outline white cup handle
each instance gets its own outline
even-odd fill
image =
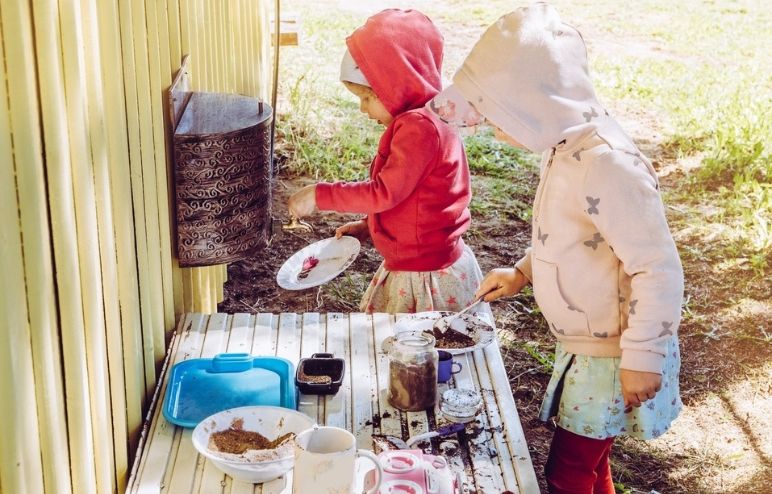
[[[364,457],[368,459],[375,465],[377,472],[377,480],[374,487],[369,491],[366,492],[366,494],[377,494],[380,488],[382,482],[383,476],[383,472],[382,467],[377,456],[373,452],[362,449],[358,449],[356,455],[358,457]]]

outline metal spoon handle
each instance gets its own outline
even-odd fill
[[[465,313],[480,302],[483,297],[479,297],[470,304],[461,310],[457,312],[443,317],[437,320],[433,325],[433,331],[436,338],[445,333],[450,327],[451,323],[455,320],[460,316]]]
[[[483,300],[484,296],[484,294],[476,299],[470,304],[458,312],[452,317],[455,318],[468,311],[472,308],[479,304],[482,300]]]
[[[494,290],[494,288],[480,296],[467,306],[458,312],[443,317],[437,320],[433,325],[433,332],[436,338],[437,338],[444,334],[450,327],[451,322],[458,318],[461,315],[467,312],[481,302],[487,294]]]

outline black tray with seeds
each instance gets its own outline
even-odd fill
[[[302,358],[298,364],[295,376],[295,382],[299,391],[304,394],[313,394],[324,395],[335,394],[340,388],[345,371],[345,361],[341,358],[335,358],[333,354],[329,353],[315,353],[309,358]]]

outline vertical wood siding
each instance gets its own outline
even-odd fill
[[[183,312],[215,312],[227,273],[225,266],[181,269],[176,261],[170,135],[166,92],[184,54],[189,54],[193,90],[238,93],[267,99],[270,86],[268,0],[0,0],[0,271],[0,493],[123,493],[175,318]]]

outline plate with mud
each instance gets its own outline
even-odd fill
[[[427,332],[432,334],[436,339],[435,348],[439,350],[445,350],[452,354],[461,354],[483,348],[495,340],[495,328],[476,314],[463,314],[453,320],[447,330],[443,333],[434,329],[434,322],[443,317],[453,314],[453,312],[439,311],[432,311],[407,315],[398,320],[393,327],[395,335],[405,332]],[[385,338],[381,348],[387,353],[391,347],[395,336]]]

